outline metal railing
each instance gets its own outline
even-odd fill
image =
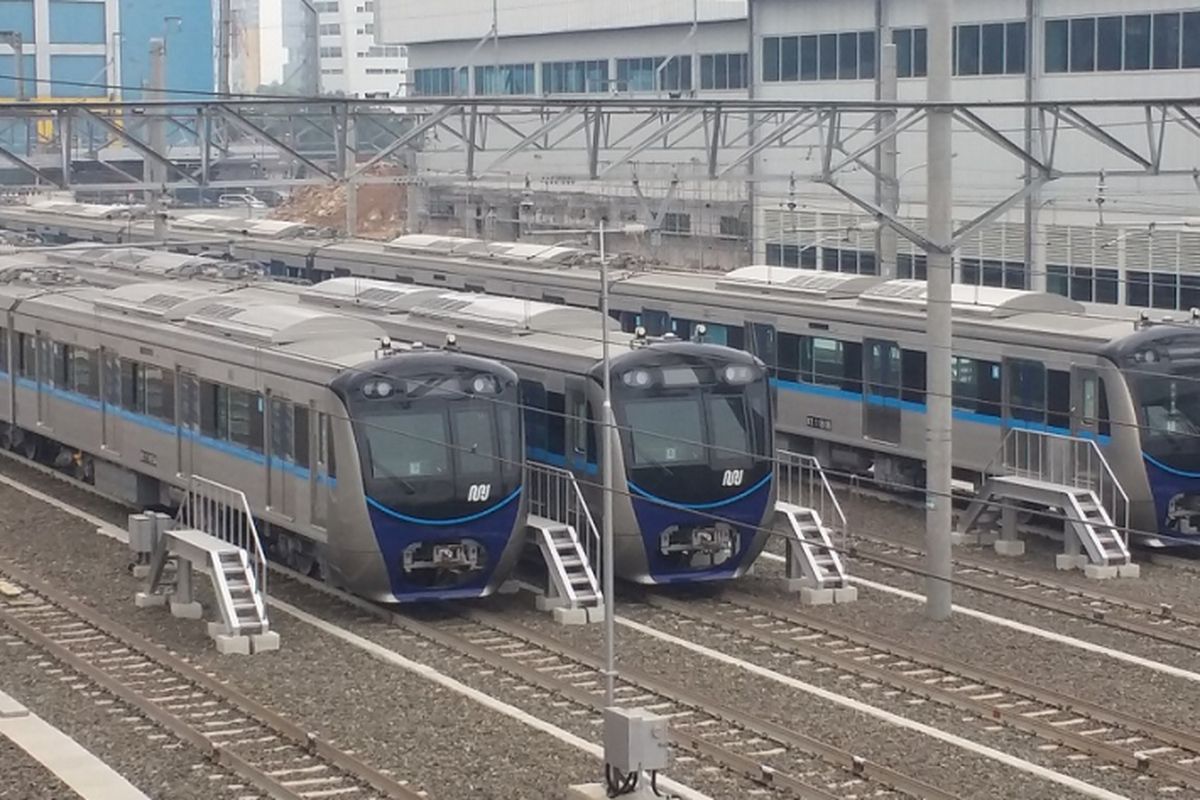
[[[1075,488],[1091,490],[1117,527],[1119,535],[1127,542],[1129,523],[1129,498],[1096,441],[1088,438],[1017,428],[1008,430],[998,452],[985,469],[985,474],[1022,477]]]
[[[245,551],[257,585],[256,591],[266,597],[268,564],[257,527],[246,496],[242,491],[199,476],[192,476],[189,480],[186,496],[178,511],[176,522],[179,527],[199,530]]]
[[[845,513],[818,459],[814,456],[778,449],[776,453],[776,474],[777,500],[815,510],[825,525],[835,531],[839,538],[840,546],[844,546],[848,535],[848,525]]]
[[[600,533],[575,477],[570,471],[540,462],[528,461],[525,487],[528,499],[528,512],[572,527],[575,531],[598,582],[602,581],[601,566],[601,540]]]

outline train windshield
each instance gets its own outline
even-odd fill
[[[1150,457],[1169,467],[1189,471],[1200,471],[1200,340],[1189,337],[1184,340],[1178,339],[1147,348],[1135,354],[1136,364],[1127,370],[1126,374],[1138,413],[1144,451]]]
[[[513,461],[507,435],[516,421],[497,419],[514,413],[481,401],[441,402],[422,408],[420,404],[383,403],[369,405],[360,412],[359,419],[369,454],[369,477],[375,480],[397,479],[406,481],[440,477],[486,477],[500,473],[505,462]]]
[[[765,403],[757,405],[747,393],[716,393],[706,389],[679,395],[674,394],[633,398],[625,401],[624,415],[628,426],[634,467],[702,465],[716,466],[748,461],[761,454],[767,437]]]

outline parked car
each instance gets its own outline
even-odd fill
[[[241,208],[264,209],[268,207],[265,202],[250,194],[223,194],[218,199],[218,207],[223,208]]]

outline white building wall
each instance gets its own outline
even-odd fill
[[[403,96],[406,72],[406,48],[401,45],[381,45],[377,30],[375,0],[333,0],[315,3],[319,11],[319,38],[322,91],[356,97],[396,97]]]

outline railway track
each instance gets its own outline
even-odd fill
[[[762,600],[731,592],[719,598],[691,598],[685,603],[659,596],[645,596],[644,602],[699,627],[718,632],[726,642],[742,641],[759,652],[785,654],[787,664],[809,676],[815,670],[829,670],[855,678],[857,686],[886,695],[900,692],[966,712],[979,727],[981,741],[998,725],[1037,737],[1050,745],[1038,749],[1064,758],[1076,773],[1084,763],[1092,766],[1101,774],[1112,774],[1113,765],[1125,769],[1141,790],[1165,795],[1200,790],[1200,736],[1117,711],[1092,702],[1039,687],[1015,677],[922,651],[841,625],[834,626]]]
[[[1169,605],[1154,605],[1142,603],[1068,583],[1001,567],[955,554],[954,559],[956,584],[963,587],[1081,620],[1091,622],[1190,650],[1200,652],[1200,617],[1178,613]],[[913,573],[915,563],[924,558],[924,550],[878,537],[855,534],[853,552],[877,567]],[[869,549],[860,545],[869,542]]]
[[[419,800],[423,795],[318,738],[157,645],[7,563],[0,563],[0,626],[34,647],[193,749],[203,761],[225,769],[239,779],[225,788],[237,799],[268,798],[275,800],[315,800],[334,796],[340,800]]]

